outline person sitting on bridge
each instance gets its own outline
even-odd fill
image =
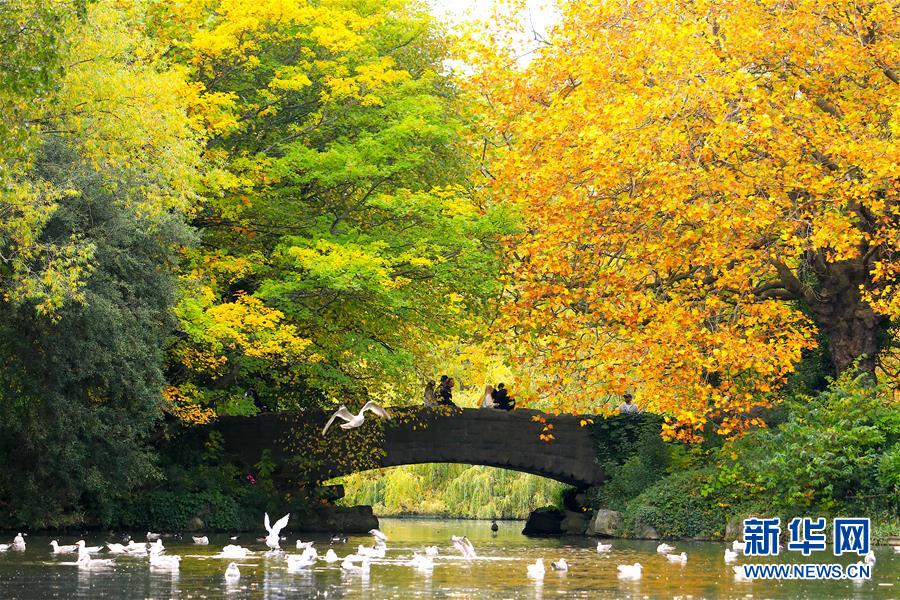
[[[498,383],[493,394],[494,401],[496,408],[508,411],[512,410],[515,406],[515,402],[509,395],[504,383]]]
[[[620,414],[625,414],[638,413],[639,411],[637,405],[632,403],[632,395],[626,392],[623,397],[624,401],[618,408]]]
[[[259,413],[275,412],[275,410],[271,409],[266,402],[262,401],[258,393],[252,385],[246,389],[244,396],[251,399],[254,405],[257,409]]]
[[[492,385],[488,384],[485,389],[485,393],[482,400],[480,407],[483,408],[496,408],[496,404],[492,394],[494,390]]]
[[[424,406],[430,407],[435,405],[435,399],[436,395],[435,388],[436,383],[432,380],[429,380],[426,384],[424,394]]]
[[[452,400],[452,395],[453,379],[446,375],[442,375],[438,393],[440,398],[439,404],[441,405],[457,407]]]

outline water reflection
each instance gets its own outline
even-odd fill
[[[180,574],[179,570],[168,570],[151,567],[149,571],[149,597],[156,598],[177,598],[180,594],[179,584]]]

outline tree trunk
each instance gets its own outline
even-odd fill
[[[859,359],[857,371],[874,374],[879,346],[879,330],[886,317],[877,313],[861,297],[860,288],[869,277],[869,270],[864,262],[856,260],[830,264],[824,276],[820,276],[820,287],[811,306],[815,320],[828,339],[830,355],[838,376]]]
[[[874,374],[878,350],[878,333],[882,318],[866,304],[862,302],[854,306],[839,306],[825,318],[822,318],[820,310],[816,310],[818,321],[828,340],[830,355],[838,376],[859,358],[858,371]]]

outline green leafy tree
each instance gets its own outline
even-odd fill
[[[38,314],[30,303],[0,303],[0,465],[0,516],[5,523],[26,523],[32,526],[61,525],[86,513],[102,516],[117,499],[156,472],[148,437],[161,414],[164,349],[174,323],[172,314],[176,281],[171,269],[176,258],[174,247],[188,240],[186,225],[177,217],[151,221],[134,215],[110,191],[105,177],[89,168],[59,145],[50,145],[35,168],[35,176],[75,192],[53,213],[41,232],[41,242],[75,235],[94,245],[94,267],[83,283],[84,302],[61,306],[53,320]]]
[[[39,310],[50,312],[66,300],[79,297],[80,274],[90,255],[90,247],[77,238],[42,240],[39,233],[64,193],[46,181],[28,177],[35,148],[40,144],[41,119],[51,110],[63,75],[64,47],[62,40],[66,29],[76,18],[78,2],[10,0],[0,3],[0,297],[12,300],[33,299]]]
[[[510,227],[507,215],[480,204],[463,175],[468,167],[463,102],[442,64],[448,55],[442,32],[421,5],[395,0],[385,3],[331,1],[282,9],[276,1],[214,8],[197,27],[179,26],[178,19],[196,23],[196,13],[163,11],[168,20],[158,35],[171,36],[180,60],[190,65],[210,108],[207,112],[213,134],[208,150],[230,173],[225,193],[210,195],[193,222],[203,233],[204,247],[195,255],[188,292],[178,309],[185,335],[175,348],[172,376],[180,395],[228,412],[253,412],[242,391],[251,385],[271,406],[274,396],[285,406],[322,402],[325,396],[362,397],[411,391],[417,365],[437,341],[459,334],[473,317],[484,313],[497,289],[496,238]]]

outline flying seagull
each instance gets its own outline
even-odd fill
[[[341,423],[340,427],[345,430],[356,428],[362,425],[364,421],[364,413],[368,410],[372,412],[379,417],[386,419],[391,418],[387,411],[374,401],[370,401],[365,404],[357,415],[352,414],[345,405],[341,405],[340,407],[330,418],[323,429],[322,433],[323,437],[336,418],[342,419],[346,423]]]
[[[376,538],[377,542],[382,543],[386,543],[388,540],[387,536],[377,528],[372,529],[368,531],[372,536]]]
[[[475,548],[466,536],[451,536],[451,540],[453,544],[461,553],[466,558],[476,558]]]
[[[279,536],[280,532],[287,524],[289,519],[290,513],[289,513],[277,521],[276,521],[274,525],[270,525],[270,520],[268,514],[265,512],[264,526],[268,533],[267,537],[265,539],[266,545],[272,550],[278,550],[280,547],[280,540]]]

